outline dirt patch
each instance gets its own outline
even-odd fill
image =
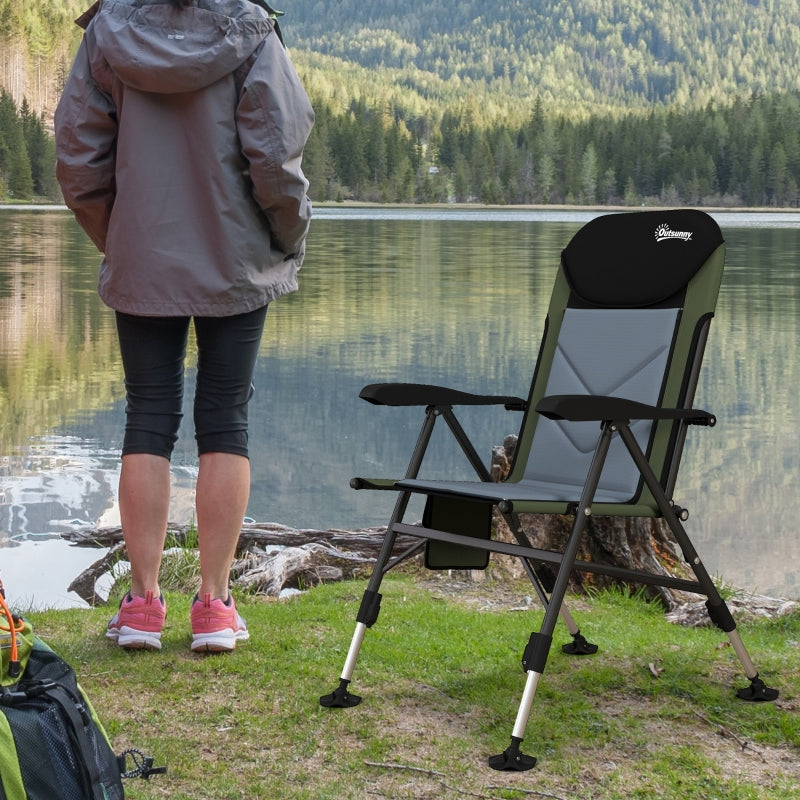
[[[537,751],[535,732],[531,732],[529,748],[540,760],[531,772],[495,772],[488,768],[489,746],[484,737],[469,733],[475,720],[442,707],[442,696],[436,689],[419,684],[405,697],[384,698],[383,709],[375,723],[391,740],[390,753],[381,759],[365,759],[358,792],[377,798],[407,798],[411,800],[452,800],[459,798],[541,797],[557,800],[588,800],[641,792],[653,759],[676,758],[676,771],[680,770],[679,760],[688,752],[698,759],[715,765],[714,774],[701,776],[724,785],[758,785],[766,797],[798,797],[790,787],[800,785],[800,761],[791,747],[771,747],[745,740],[735,732],[689,710],[679,719],[663,719],[656,704],[646,699],[626,697],[603,700],[599,707],[601,714],[624,731],[626,719],[637,718],[639,725],[635,740],[622,733],[594,746],[584,738],[573,750],[563,749],[556,755]],[[452,766],[441,764],[442,741],[452,740]],[[688,796],[698,790],[699,774],[687,772],[685,777]],[[658,786],[652,786],[654,798],[659,796]]]
[[[531,582],[516,580],[496,580],[489,574],[479,571],[458,572],[454,571],[436,572],[425,570],[418,577],[418,584],[431,593],[433,597],[455,601],[473,610],[522,610],[538,605],[539,602]]]
[[[747,739],[732,726],[721,725],[687,703],[677,717],[672,706],[667,718],[653,699],[633,694],[597,699],[595,708],[618,732],[594,747],[583,739],[573,752],[561,750],[557,760],[575,763],[576,771],[566,780],[560,768],[547,769],[550,756],[543,754],[532,773],[483,772],[479,767],[490,754],[478,749],[487,742],[479,740],[459,752],[458,759],[476,764],[474,786],[457,785],[444,774],[418,772],[408,765],[426,764],[424,749],[418,743],[410,750],[400,740],[391,767],[383,766],[384,774],[374,785],[377,796],[414,798],[498,797],[497,791],[517,791],[521,796],[569,800],[607,797],[610,790],[617,794],[640,789],[651,759],[691,753],[699,759],[716,765],[716,779],[724,783],[745,783],[760,787],[772,797],[800,798],[800,792],[790,788],[800,786],[800,759],[794,746],[770,746]],[[419,583],[432,597],[456,602],[476,611],[523,611],[540,607],[532,585],[525,581],[495,580],[483,573],[430,572],[419,575]],[[447,731],[462,729],[466,721],[459,715],[439,714],[432,720],[430,702],[405,703],[400,729],[418,732],[417,741],[426,737],[447,736]],[[800,712],[795,701],[781,698],[773,706],[781,711]],[[636,719],[636,738],[626,735],[626,720]],[[579,611],[589,609],[579,598],[570,598],[570,607]],[[529,747],[536,756],[535,732],[531,732]],[[698,777],[687,773],[687,787]]]

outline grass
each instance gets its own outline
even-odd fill
[[[228,656],[197,656],[189,653],[189,594],[168,593],[169,615],[161,653],[126,653],[105,641],[102,634],[110,609],[46,611],[29,615],[38,634],[71,663],[105,725],[116,751],[136,746],[169,768],[166,776],[126,782],[126,796],[135,799],[267,798],[274,800],[393,798],[562,798],[566,800],[685,800],[686,796],[723,800],[800,799],[800,615],[739,625],[745,642],[766,681],[782,691],[776,704],[747,704],[734,698],[734,688],[743,685],[742,672],[722,633],[714,629],[685,629],[666,623],[659,608],[619,591],[572,599],[569,605],[587,638],[601,645],[598,655],[576,659],[559,652],[567,634],[559,628],[530,716],[522,751],[540,759],[535,769],[522,773],[494,772],[485,761],[507,747],[524,683],[520,660],[531,631],[538,629],[542,613],[495,607],[488,610],[409,574],[386,578],[381,617],[365,638],[351,689],[365,698],[359,707],[346,710],[320,708],[318,697],[336,688],[365,584],[350,582],[320,586],[283,602],[240,596],[236,601],[251,627],[252,640]],[[490,598],[494,587],[486,584],[474,591]]]

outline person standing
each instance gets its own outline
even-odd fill
[[[263,0],[100,0],[77,21],[86,31],[55,113],[57,175],[67,206],[103,255],[97,288],[102,299],[115,313],[127,398],[119,493],[121,522],[131,568],[131,586],[105,634],[125,649],[160,649],[166,610],[158,579],[168,521],[171,457],[182,417],[185,354],[191,325],[196,333],[198,359],[193,415],[199,462],[196,490],[196,516],[200,555],[200,586],[191,607],[192,651],[229,651],[250,636],[229,592],[230,570],[249,497],[248,406],[253,391],[252,378],[269,302],[296,289],[312,212],[300,161],[315,118],[312,107],[282,42],[275,15]]]

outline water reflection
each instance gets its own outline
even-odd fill
[[[698,403],[705,403],[718,415],[718,426],[708,434],[699,434],[704,446],[691,449],[687,456],[688,473],[683,476],[681,496],[695,512],[690,528],[706,556],[729,580],[775,594],[800,598],[800,545],[793,531],[796,504],[800,496],[798,433],[800,429],[800,408],[796,399],[800,378],[798,359],[800,304],[796,259],[800,241],[800,229],[727,229],[728,260]],[[705,448],[706,439],[715,441]]]
[[[275,303],[269,315],[257,371],[251,430],[254,485],[249,516],[298,526],[345,527],[386,523],[394,497],[349,490],[351,475],[399,475],[418,434],[419,411],[371,407],[356,398],[363,384],[387,380],[441,383],[470,391],[526,394],[560,249],[592,213],[448,211],[325,209],[315,219],[300,293]],[[111,312],[97,300],[95,285],[99,256],[68,213],[57,211],[0,211],[0,406],[4,421],[0,443],[0,533],[0,574],[10,588],[27,565],[39,570],[23,578],[20,594],[50,604],[48,586],[60,592],[78,570],[55,576],[58,562],[42,574],[42,538],[79,523],[116,524],[118,453],[123,421],[123,388]],[[739,227],[750,219],[733,213],[720,219],[728,244],[728,264],[698,401],[720,417],[716,429],[693,433],[676,499],[693,512],[688,528],[710,568],[732,582],[770,593],[800,597],[800,555],[789,516],[798,497],[797,401],[798,288],[793,256],[800,246],[798,220],[782,217],[782,227]],[[461,419],[483,455],[519,425],[519,416],[499,409],[466,409]],[[195,455],[191,429],[186,423],[174,459],[174,522],[187,521],[191,516]],[[456,447],[440,432],[435,460],[427,466],[427,475],[471,475]]]

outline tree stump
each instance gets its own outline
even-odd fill
[[[669,527],[662,518],[592,517],[588,519],[578,556],[580,560],[670,576],[687,577],[693,575],[683,560],[680,548]],[[562,552],[572,526],[572,516],[519,514],[522,528],[534,547]],[[491,472],[493,480],[500,481],[508,475],[517,442],[516,435],[508,435],[501,446],[493,447]],[[629,588],[636,590],[643,588],[645,595],[662,603],[669,611],[696,597],[691,594],[661,587],[636,585]],[[604,575],[573,571],[569,588],[572,592],[581,592],[590,587],[601,588],[620,584],[620,580]],[[506,556],[494,556],[495,568],[515,579],[525,577],[523,567],[517,558]],[[512,542],[516,541],[503,516],[495,509],[493,521],[496,539]],[[557,570],[556,565],[541,563],[536,570],[547,590],[551,589]]]

